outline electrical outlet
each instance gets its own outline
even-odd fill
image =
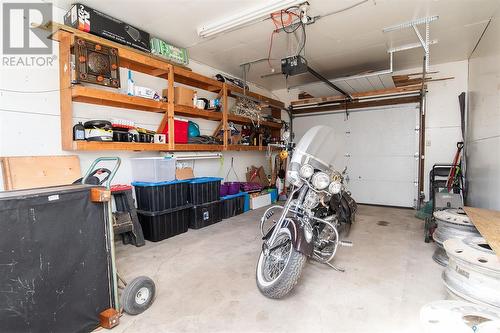
[[[431,146],[431,140],[426,140],[426,146],[429,147]]]

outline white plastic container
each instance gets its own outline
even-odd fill
[[[132,175],[133,181],[138,182],[162,182],[175,180],[176,162],[176,158],[164,157],[150,157],[146,158],[132,158]]]

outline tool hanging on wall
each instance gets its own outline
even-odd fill
[[[449,192],[451,191],[453,187],[460,185],[462,177],[461,172],[461,153],[464,146],[464,142],[457,142],[457,150],[455,155],[447,182],[446,186],[447,186]]]

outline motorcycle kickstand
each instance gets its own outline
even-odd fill
[[[332,264],[329,262],[325,262],[326,266],[327,265],[336,271],[341,272],[345,272],[345,269],[341,267],[336,266]]]

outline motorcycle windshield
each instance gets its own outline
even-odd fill
[[[301,164],[307,163],[312,165],[317,169],[325,170],[334,168],[332,164],[336,154],[332,147],[333,147],[334,136],[333,129],[329,127],[320,125],[313,127],[307,131],[298,143],[294,151],[291,161],[291,164],[295,162]]]

